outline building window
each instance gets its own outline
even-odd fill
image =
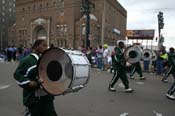
[[[30,11],[30,6],[28,6],[28,10]]]
[[[3,5],[2,9],[5,10],[5,7]]]
[[[62,28],[61,25],[56,25],[57,31],[58,36],[60,36],[62,32],[61,33]]]
[[[68,31],[67,27],[65,27],[64,32],[67,33],[67,29]]]
[[[2,22],[5,22],[5,20],[6,19],[2,18]]]
[[[53,2],[53,6],[56,6],[56,2]]]
[[[33,7],[33,11],[35,11],[36,6],[34,4]]]
[[[5,0],[2,0],[2,4],[5,4]]]
[[[62,24],[61,26],[61,32],[65,31],[64,30],[64,26]]]
[[[64,34],[66,34],[68,29],[67,30],[67,25],[65,23],[64,28]]]
[[[2,12],[2,16],[5,16],[5,12]]]
[[[49,6],[49,3],[46,3],[46,8],[50,7]]]
[[[25,8],[22,8],[23,13],[25,10]]]
[[[86,31],[86,27],[84,26],[82,26],[82,35],[85,35]]]
[[[23,15],[22,20],[23,22],[25,19]]]
[[[40,4],[40,9],[42,9],[42,4]]]
[[[64,0],[60,0],[60,16],[63,16],[64,14]]]
[[[13,3],[9,2],[9,6],[12,6],[12,4]]]
[[[9,12],[12,12],[12,10],[13,9],[9,8]]]

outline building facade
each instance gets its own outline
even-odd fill
[[[81,11],[81,7],[82,5],[81,0],[16,0],[16,23],[15,27],[16,37],[14,40],[8,41],[17,45],[22,44],[28,47],[32,43],[37,39],[46,39],[49,44],[53,44],[59,47],[77,48],[81,46],[85,46],[86,40],[85,34],[86,28],[86,17]],[[126,25],[127,13],[125,9],[115,0],[89,0],[95,4],[95,8],[91,10],[90,19],[90,33],[89,37],[90,41],[90,46],[95,47],[100,44],[108,43],[109,44],[114,45],[118,39],[124,39],[126,34]]]
[[[0,47],[1,49],[5,48],[8,44],[8,40],[9,42],[8,37],[9,39],[8,32],[8,27],[14,24],[15,20],[15,0],[1,0],[0,3],[0,18],[1,16],[0,21]]]

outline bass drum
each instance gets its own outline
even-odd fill
[[[124,53],[124,57],[126,61],[132,64],[140,61],[142,57],[143,51],[140,47],[141,46],[135,45],[131,46],[130,46],[126,48]]]
[[[82,52],[76,51],[66,50],[58,48],[53,48],[46,50],[46,51],[39,60],[38,67],[38,73],[39,77],[38,77],[40,81],[43,81],[42,86],[47,93],[54,95],[59,95],[77,91],[83,88],[88,82],[90,75],[90,64],[86,56]]]
[[[143,52],[143,58],[141,59],[145,60],[149,61],[147,60],[152,60],[153,56],[153,54],[152,50],[148,49],[144,49]]]
[[[157,60],[157,56],[156,52],[152,50],[152,55],[153,53],[152,60],[152,61],[156,61]]]

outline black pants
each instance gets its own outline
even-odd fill
[[[168,80],[166,79],[170,76],[169,75],[174,73],[174,68],[172,64],[167,71],[165,73],[162,79],[163,80]]]
[[[173,78],[174,78],[174,82],[171,86],[167,93],[171,95],[175,92],[175,74],[174,69],[175,71],[175,66],[173,65],[171,65],[169,69],[165,74],[162,79],[162,81],[167,79],[170,74],[172,74]]]
[[[54,106],[53,101],[53,99],[48,99],[48,97],[46,96],[42,96],[44,97],[40,97],[35,103],[31,104],[28,106],[27,106],[29,111],[31,115],[29,116],[57,116]]]
[[[126,70],[124,66],[120,65],[118,66],[116,67],[118,68],[114,68],[114,74],[112,79],[110,83],[110,86],[113,87],[118,80],[120,78],[125,87],[125,89],[128,89],[129,87],[129,82],[126,74]]]
[[[130,77],[132,77],[135,73],[136,71],[138,73],[140,77],[143,77],[141,66],[139,62],[134,64],[133,63],[131,74],[130,72]]]
[[[175,79],[174,82],[168,92],[168,94],[172,95],[175,91]]]

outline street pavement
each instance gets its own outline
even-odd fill
[[[117,91],[115,92],[108,92],[108,84],[112,78],[112,74],[106,71],[100,71],[95,68],[91,68],[91,74],[90,79],[86,87],[82,89],[77,92],[64,95],[56,96],[55,99],[55,106],[58,116],[175,116],[175,101],[170,100],[165,97],[166,92],[170,87],[173,81],[172,77],[169,77],[169,83],[163,83],[160,81],[160,77],[153,74],[148,73],[144,73],[144,77],[148,78],[145,80],[140,80],[136,73],[135,75],[136,79],[130,80],[130,87],[134,89],[134,93],[125,93],[122,85],[120,80],[116,83],[115,87]],[[16,83],[13,77],[13,73],[16,68],[18,63],[14,62],[9,63],[7,62],[0,62],[0,116],[23,116],[24,110],[25,109],[22,103],[22,90]]]

